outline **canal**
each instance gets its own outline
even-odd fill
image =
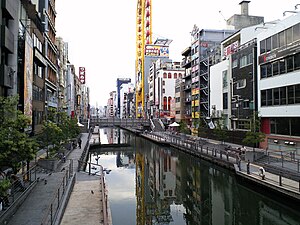
[[[102,165],[105,171],[105,179],[109,203],[111,211],[113,225],[134,225],[155,224],[194,225],[198,224],[205,225],[231,225],[235,224],[246,225],[300,225],[300,206],[268,191],[259,189],[259,187],[244,183],[237,179],[232,172],[205,161],[183,153],[175,149],[157,145],[151,142],[126,131],[118,129],[106,128],[100,130],[102,144],[123,143],[129,143],[130,147],[109,149],[105,148],[93,150],[89,156],[89,162]],[[98,168],[94,166],[91,171],[96,175]]]

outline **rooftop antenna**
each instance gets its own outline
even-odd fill
[[[225,22],[227,22],[227,21],[221,11],[220,9],[219,12],[219,13],[222,17]]]
[[[299,13],[296,11],[284,11],[283,14],[283,16],[285,16],[287,12],[292,13]]]

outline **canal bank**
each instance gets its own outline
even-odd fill
[[[234,171],[238,179],[246,180],[249,183],[260,186],[286,197],[290,200],[300,202],[300,177],[299,170],[295,171],[292,164],[286,168],[277,167],[271,171],[269,169],[271,166],[261,163],[256,163],[255,159],[263,158],[265,154],[265,151],[257,149],[255,151],[248,149],[244,154],[240,154],[237,150],[240,146],[229,143],[225,145],[216,144],[216,141],[193,136],[164,132],[143,132],[138,134],[142,137],[161,145],[172,147],[184,152],[228,169]],[[136,133],[133,128],[121,128]],[[231,150],[227,149],[229,144],[231,146]],[[262,175],[261,171],[261,167],[264,171]]]

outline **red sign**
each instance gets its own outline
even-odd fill
[[[85,67],[79,67],[79,79],[81,83],[81,84],[85,84]]]

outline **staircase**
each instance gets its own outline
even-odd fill
[[[160,119],[156,118],[152,118],[154,119],[151,119],[151,124],[153,124],[153,126],[151,126],[153,132],[158,132],[165,131],[164,127],[162,125],[162,121],[161,123]]]

